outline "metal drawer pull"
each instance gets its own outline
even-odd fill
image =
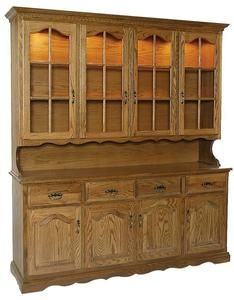
[[[53,192],[48,194],[48,198],[51,200],[58,200],[62,199],[63,195],[63,193],[59,192]]]
[[[106,195],[107,194],[110,194],[114,196],[114,195],[118,194],[118,190],[114,189],[109,189],[105,190]]]
[[[203,182],[201,185],[205,188],[209,188],[213,186],[215,184],[212,182]]]
[[[156,185],[154,188],[155,192],[164,192],[166,190],[166,186],[162,185]]]

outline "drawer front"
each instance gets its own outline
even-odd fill
[[[197,175],[187,176],[186,179],[186,187],[187,193],[194,193],[205,192],[220,191],[225,190],[226,186],[226,175],[224,174],[204,174],[202,175]]]
[[[113,200],[117,200],[132,199],[134,196],[134,181],[132,180],[128,180],[124,181],[114,181],[96,182],[92,182],[86,183],[86,189],[87,201],[92,201]]]
[[[65,204],[72,204],[79,203],[81,199],[81,184],[73,182],[74,183],[57,183],[35,184],[29,185],[28,190],[28,197],[29,205],[34,206],[51,206]]]
[[[158,196],[166,195],[179,194],[181,193],[181,178],[179,177],[160,177],[155,178],[146,179],[138,180],[137,183],[137,195],[142,197],[143,196],[153,195]]]

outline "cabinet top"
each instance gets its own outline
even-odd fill
[[[78,22],[96,22],[107,23],[111,22],[117,25],[142,26],[155,26],[161,29],[175,30],[186,31],[196,31],[215,32],[219,32],[224,30],[229,24],[222,23],[200,22],[196,21],[180,20],[169,19],[153,18],[131,16],[115,15],[95,13],[79,12],[58,10],[42,9],[35,8],[17,7],[13,7],[7,12],[6,16],[10,21],[14,19],[18,14],[25,20],[45,20],[65,22],[75,23]]]

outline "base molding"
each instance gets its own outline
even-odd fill
[[[12,260],[11,267],[11,271],[17,281],[19,286],[22,293],[34,292],[43,290],[48,287],[54,285],[64,285],[62,286],[70,285],[74,283],[84,283],[96,279],[107,279],[114,276],[129,276],[135,274],[142,274],[156,270],[164,270],[168,268],[180,268],[192,265],[192,266],[201,264],[206,262],[219,263],[230,262],[230,254],[227,252],[216,252],[214,253],[199,254],[169,258],[164,258],[152,261],[147,261],[142,263],[136,263],[129,265],[120,265],[109,267],[81,271],[74,273],[74,272],[45,275],[31,277],[26,279],[20,273],[15,263]]]

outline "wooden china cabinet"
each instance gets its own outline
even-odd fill
[[[12,160],[13,196],[13,258],[11,269],[18,282],[22,292],[38,291],[55,284],[64,285],[117,275],[128,275],[173,267],[180,267],[208,262],[219,263],[229,261],[230,257],[227,251],[227,211],[228,177],[230,169],[220,168],[219,163],[212,153],[213,142],[220,138],[221,86],[221,50],[222,32],[227,25],[223,24],[108,15],[12,7],[6,15],[11,24],[12,92]]]

